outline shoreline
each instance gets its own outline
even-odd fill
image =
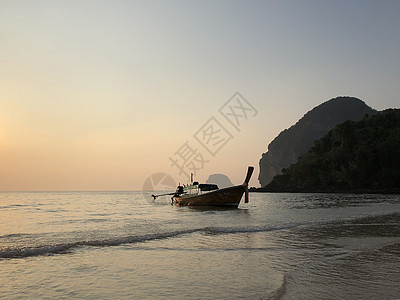
[[[249,191],[251,193],[305,193],[328,194],[356,194],[354,195],[361,194],[373,194],[380,195],[378,194],[387,195],[400,195],[400,188],[374,190],[376,189],[355,189],[321,190],[314,190],[310,189],[304,190],[301,189],[293,190],[275,189],[259,188],[250,188]]]

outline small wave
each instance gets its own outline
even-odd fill
[[[290,229],[298,227],[303,225],[306,223],[290,223],[288,224],[272,226],[268,226],[246,227],[208,227],[204,229],[205,232],[211,234],[218,234],[239,233],[250,233],[261,232],[276,231]]]
[[[30,246],[15,248],[0,249],[0,259],[21,258],[36,256],[42,256],[60,254],[68,253],[69,252],[76,248],[88,246],[98,247],[117,246],[125,244],[139,243],[142,242],[160,239],[164,239],[200,231],[199,229],[187,230],[154,234],[149,234],[141,236],[132,236],[109,239],[97,240],[90,240],[50,245],[36,246],[28,247]]]
[[[292,229],[298,227],[312,224],[306,223],[290,223],[273,226],[239,227],[210,227],[181,230],[159,233],[152,233],[148,234],[118,237],[106,239],[92,240],[84,240],[65,243],[61,243],[35,246],[26,246],[11,248],[6,248],[0,249],[0,259],[25,258],[35,256],[42,256],[68,253],[77,248],[82,247],[100,247],[117,246],[125,244],[131,244],[163,239],[178,237],[183,235],[195,233],[201,233],[211,235],[236,234],[241,233],[248,233],[267,232]],[[28,234],[19,234],[2,235],[1,238],[13,238],[18,237],[20,238]]]
[[[283,279],[281,285],[275,290],[270,293],[266,298],[268,300],[278,300],[283,298],[283,297],[286,293],[287,288],[287,284],[286,273],[283,277]]]
[[[29,236],[29,234],[23,233],[12,233],[14,234],[10,234],[0,235],[0,239],[16,238],[19,238]]]
[[[169,232],[149,234],[138,236],[130,236],[107,239],[78,241],[74,242],[39,246],[28,246],[13,248],[0,249],[0,259],[25,258],[35,256],[42,256],[68,253],[74,249],[87,246],[94,247],[98,247],[117,246],[125,244],[131,244],[155,240],[171,238],[199,232],[206,234],[216,235],[223,234],[246,233],[265,232],[277,230],[281,230],[293,228],[303,224],[286,224],[288,225],[257,227],[241,227],[237,228],[221,227],[211,227],[183,230]]]
[[[0,209],[11,209],[23,207],[30,207],[31,205],[15,204],[8,204],[10,205],[6,205],[0,206]]]

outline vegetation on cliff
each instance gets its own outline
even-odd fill
[[[315,107],[304,115],[296,124],[281,132],[268,146],[268,152],[263,153],[259,164],[260,166],[259,183],[263,186],[267,185],[273,178],[276,174],[281,174],[281,170],[296,162],[300,156],[308,151],[313,144],[315,140],[321,138],[337,125],[348,120],[359,121],[367,114],[371,115],[376,113],[377,111],[366,105],[362,100],[352,97],[337,97],[321,104]]]
[[[349,121],[337,126],[321,139],[317,140],[309,151],[299,158],[298,162],[283,170],[283,174],[275,176],[273,180],[262,190],[280,192],[339,192],[343,191],[378,192],[400,192],[400,109],[389,109],[374,115],[365,117],[359,122]]]

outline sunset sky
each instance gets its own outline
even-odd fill
[[[398,108],[400,103],[400,1],[340,1],[214,1],[42,0],[0,0],[0,191],[89,190],[140,190],[148,176],[158,172],[169,174],[178,182],[186,181],[178,168],[170,165],[173,159],[184,159],[178,154],[184,145],[190,145],[193,156],[207,161],[196,173],[197,180],[204,181],[211,173],[227,174],[235,185],[243,182],[248,164],[257,167],[250,185],[258,186],[259,160],[270,142],[280,131],[291,126],[309,110],[327,100],[342,95],[358,97],[374,109]],[[215,146],[213,156],[197,139],[214,120],[224,128],[225,139]],[[233,103],[229,101],[236,92],[240,93],[248,115],[239,118],[240,124],[236,127],[221,113]]]

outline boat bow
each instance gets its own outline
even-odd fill
[[[245,203],[248,203],[249,201],[249,193],[248,184],[252,175],[253,171],[254,171],[254,167],[249,165],[246,177],[244,181],[243,185],[245,188]]]

